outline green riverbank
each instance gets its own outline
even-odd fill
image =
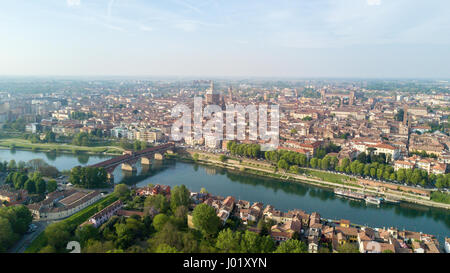
[[[224,161],[219,161],[219,156],[199,152],[195,152],[200,155],[196,161],[189,154],[178,155],[177,158],[184,161],[220,167],[255,175],[273,178],[282,181],[287,181],[305,183],[313,185],[332,189],[337,188],[346,188],[355,191],[363,191],[368,193],[385,197],[395,198],[405,202],[414,203],[426,206],[448,209],[450,209],[449,194],[439,193],[439,201],[422,199],[418,196],[413,195],[405,192],[397,193],[392,192],[386,193],[373,189],[358,185],[353,182],[355,179],[346,175],[330,173],[318,170],[305,169],[306,176],[287,172],[279,172],[274,168],[268,168],[266,164],[257,162],[250,164],[244,164],[250,160],[242,160],[230,158]],[[432,197],[437,198],[433,192]],[[266,165],[264,168],[260,166]]]
[[[21,139],[15,138],[10,138],[8,139],[0,139],[0,148],[7,149],[13,149],[34,151],[45,152],[49,152],[68,153],[72,154],[83,153],[92,154],[115,155],[120,155],[123,153],[124,149],[120,147],[112,146],[107,146],[89,147],[72,145],[68,144],[48,143],[32,143],[28,140]]]

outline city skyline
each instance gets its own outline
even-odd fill
[[[450,30],[450,19],[445,18],[450,5],[447,1],[407,1],[359,0],[337,1],[278,1],[274,3],[267,1],[247,1],[243,3],[235,1],[155,1],[149,4],[142,1],[105,1],[61,0],[36,3],[21,1],[3,3],[0,17],[3,23],[0,30],[6,42],[0,45],[0,75],[5,76],[141,76],[222,77],[303,78],[449,78],[450,70],[449,35],[442,35]]]

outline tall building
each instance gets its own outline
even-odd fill
[[[350,93],[349,101],[349,105],[353,105],[354,103],[355,97],[355,93],[356,92],[352,91]]]
[[[209,104],[216,104],[216,105],[220,104],[220,93],[217,92],[214,88],[214,83],[215,82],[211,81],[211,85],[209,90],[207,91],[206,96],[206,103]]]
[[[230,86],[228,90],[228,95],[229,97],[228,98],[229,102],[232,102],[233,100],[232,87]]]

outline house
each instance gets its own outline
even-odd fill
[[[306,235],[307,235],[308,245],[308,252],[311,253],[318,253],[319,241],[321,237],[321,229],[319,228],[309,228]]]
[[[108,206],[95,214],[88,220],[89,223],[93,225],[97,228],[98,227],[107,221],[120,210],[123,206],[122,200],[118,200]]]
[[[271,228],[270,235],[275,241],[280,242],[288,240],[293,238],[294,234],[299,233],[301,229],[301,222],[297,220],[293,220],[282,224],[280,223],[272,226]]]
[[[393,244],[386,243],[382,243],[375,241],[362,241],[359,245],[359,249],[360,253],[386,253],[384,252],[396,253],[396,250]]]
[[[312,213],[311,213],[309,221],[309,227],[314,227],[318,228],[319,226],[321,229],[321,217],[319,213],[315,212],[314,212]]]
[[[311,237],[313,238],[308,238],[308,252],[311,253],[318,253],[319,245],[319,238],[317,237]]]
[[[231,212],[234,208],[235,202],[235,198],[231,196],[229,196],[222,202],[222,206],[226,208],[226,210],[227,210]]]
[[[154,195],[161,194],[167,196],[165,195],[170,195],[171,188],[169,187],[171,186],[164,185],[160,185],[158,184],[154,186],[152,190],[152,195]]]
[[[357,242],[358,238],[358,229],[353,227],[346,227],[338,226],[334,228],[337,234],[339,239],[339,243],[341,244],[351,242],[349,243],[356,242]]]
[[[349,228],[350,226],[350,222],[349,220],[341,219],[340,222],[339,221],[341,227]]]

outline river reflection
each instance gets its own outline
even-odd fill
[[[74,167],[79,165],[81,166],[85,166],[93,164],[112,158],[112,156],[104,155],[90,155],[85,153],[77,154],[61,153],[56,151],[46,152],[32,151],[12,150],[0,149],[0,161],[9,161],[13,159],[17,162],[24,161],[22,162],[27,162],[32,159],[41,159],[51,165],[56,167],[59,171],[65,170],[69,170]]]

